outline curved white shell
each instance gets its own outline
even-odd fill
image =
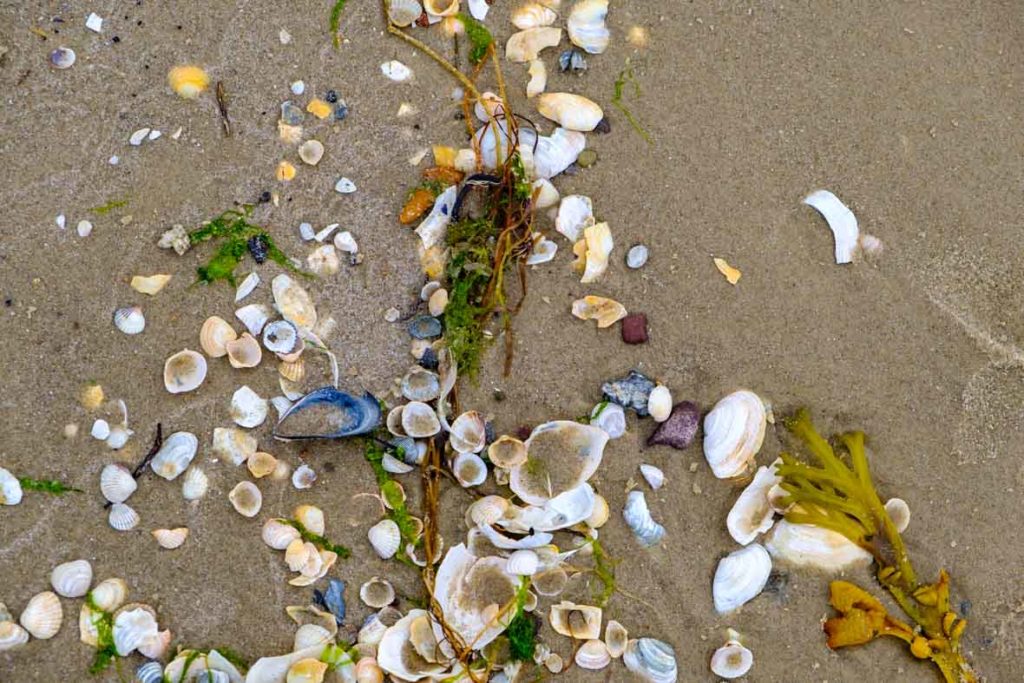
[[[262,495],[259,489],[254,483],[248,481],[244,481],[237,484],[229,493],[229,499],[232,505],[237,512],[242,515],[250,518],[255,516],[261,508],[262,504]]]
[[[606,499],[599,494],[595,494],[594,501],[594,507],[590,515],[584,522],[593,529],[597,529],[601,527],[607,522],[610,517],[610,507]]]
[[[556,218],[556,230],[572,242],[578,241],[583,234],[583,230],[595,223],[593,212],[592,201],[589,197],[581,195],[569,195],[562,197]]]
[[[539,557],[535,551],[528,549],[523,549],[512,552],[509,556],[506,562],[506,572],[518,576],[532,576],[538,571],[540,564]]]
[[[279,519],[270,518],[265,522],[261,532],[261,537],[265,544],[274,549],[279,550],[285,550],[295,540],[300,539],[300,532],[295,528]]]
[[[159,629],[154,615],[150,609],[141,606],[136,608],[123,610],[115,615],[113,625],[113,640],[118,654],[123,657],[144,646],[148,641],[159,637]]]
[[[166,390],[173,394],[189,392],[198,388],[204,382],[207,372],[207,363],[205,358],[199,353],[188,349],[184,349],[168,358],[165,362],[163,377]]]
[[[573,7],[567,20],[567,31],[572,42],[590,54],[600,54],[604,52],[609,44],[610,32],[604,24],[608,9],[608,0],[579,0]]]
[[[173,529],[156,529],[151,532],[154,538],[161,547],[167,549],[176,549],[184,544],[189,534],[189,529],[186,527],[178,527]]]
[[[377,661],[379,667],[399,680],[408,681],[416,681],[444,672],[447,667],[443,664],[432,663],[419,656],[410,640],[410,629],[414,621],[429,615],[425,610],[413,609],[396,623],[385,630],[378,646]]]
[[[235,312],[235,317],[244,325],[251,336],[255,338],[260,335],[264,327],[271,317],[272,313],[271,309],[265,304],[250,304],[239,308]],[[225,346],[235,339],[226,339],[223,343]]]
[[[175,432],[166,439],[158,452],[151,461],[150,466],[154,473],[168,481],[173,480],[185,471],[196,455],[198,448],[198,439],[194,434],[187,432]]]
[[[601,608],[593,606],[580,605],[567,601],[563,601],[550,607],[549,621],[553,629],[560,634],[579,640],[585,640],[600,639],[602,612]]]
[[[665,479],[664,472],[658,467],[648,464],[641,464],[639,467],[641,474],[650,487],[654,490],[658,490],[664,485]]]
[[[225,345],[226,353],[231,366],[238,369],[255,367],[259,365],[262,359],[262,349],[258,340],[251,333],[245,332],[237,339],[227,342]]]
[[[248,274],[237,287],[234,300],[235,304],[241,301],[254,291],[256,287],[260,284],[261,280],[258,274],[254,271]]]
[[[460,6],[460,0],[423,0],[424,10],[430,15],[434,17],[440,17],[453,16],[458,13]]]
[[[547,82],[547,72],[546,67],[543,61],[539,59],[534,59],[529,62],[528,72],[530,79],[527,84],[526,93],[528,98],[532,98],[544,92]]]
[[[401,425],[405,434],[413,438],[424,438],[432,436],[440,432],[441,428],[440,422],[433,408],[425,403],[417,401],[412,401],[405,405],[401,413]]]
[[[224,459],[236,466],[240,465],[257,452],[258,442],[254,435],[237,428],[218,428],[214,428],[212,449],[214,456]]]
[[[775,511],[770,502],[768,492],[782,480],[775,472],[775,465],[782,461],[777,460],[771,466],[759,468],[752,481],[739,496],[727,516],[726,524],[731,537],[742,545],[748,544],[760,534],[769,530],[774,523]]]
[[[130,471],[123,465],[112,463],[105,466],[101,472],[100,479],[100,486],[101,492],[105,499],[112,503],[123,503],[134,493],[138,486]]]
[[[870,553],[837,532],[810,524],[793,524],[783,518],[775,527],[765,546],[772,556],[781,562],[794,566],[815,568],[830,572],[838,572],[861,566],[868,566],[874,560]]]
[[[317,320],[317,312],[310,296],[295,280],[288,275],[283,273],[276,276],[272,282],[272,289],[275,305],[277,309],[285,319],[293,323],[301,330],[311,330],[315,327]]]
[[[0,652],[9,651],[24,645],[29,641],[29,633],[21,626],[11,621],[4,621],[0,623]]]
[[[665,422],[671,414],[673,404],[671,392],[666,386],[659,384],[650,392],[648,399],[647,410],[651,417],[657,422]]]
[[[598,104],[583,96],[569,93],[559,92],[541,94],[537,97],[536,104],[537,110],[541,115],[566,129],[574,131],[587,132],[594,130],[604,117],[603,110]]]
[[[650,683],[676,683],[678,671],[673,648],[667,643],[651,638],[642,638],[628,642],[623,658],[626,668]]]
[[[485,462],[477,454],[470,452],[467,452],[458,454],[452,463],[452,471],[459,484],[465,488],[468,488],[481,485],[486,481],[488,471]]]
[[[509,501],[505,498],[495,495],[489,495],[478,499],[471,504],[467,510],[466,515],[468,521],[472,523],[471,528],[480,525],[493,525],[502,518],[509,507]]]
[[[707,415],[704,420],[704,455],[715,476],[722,479],[742,475],[761,447],[766,427],[766,410],[763,402],[756,394],[748,390],[738,390],[721,399]]]
[[[479,453],[486,444],[486,424],[484,418],[479,412],[471,410],[463,413],[451,424],[450,435],[450,443],[453,449],[460,453]]]
[[[519,578],[505,572],[506,559],[499,557],[488,557],[478,558],[468,551],[463,543],[449,549],[437,570],[434,596],[449,626],[476,649],[482,648],[503,632],[511,618],[511,613],[504,618],[497,618],[500,607],[513,599],[519,584]]]
[[[592,639],[583,643],[577,651],[575,655],[575,663],[583,669],[590,670],[599,670],[608,666],[611,661],[611,656],[604,642],[598,639]]]
[[[250,428],[255,428],[265,421],[268,411],[268,401],[260,396],[245,384],[234,392],[231,402],[230,414],[233,421],[241,427]]]
[[[537,426],[525,444],[528,455],[526,462],[511,468],[509,486],[523,501],[533,505],[542,505],[553,497],[575,488],[589,479],[601,463],[604,447],[609,437],[603,430],[571,421],[553,421]],[[567,472],[556,473],[556,468],[568,468]]]
[[[62,625],[63,613],[59,598],[54,592],[44,591],[33,596],[29,601],[19,617],[19,624],[33,637],[37,639],[49,639],[56,635]]]
[[[646,500],[643,492],[639,490],[633,490],[628,494],[626,504],[623,510],[623,517],[627,524],[641,544],[648,547],[658,545],[665,534],[665,528],[654,520],[647,506]]]
[[[850,209],[834,194],[826,190],[818,190],[804,198],[803,203],[817,210],[826,220],[834,236],[835,248],[835,260],[837,264],[844,264],[852,262],[857,251],[860,234],[856,217]]]
[[[607,402],[603,402],[595,406],[591,412],[590,419],[590,424],[596,426],[606,432],[611,439],[617,439],[624,435],[626,430],[626,421],[624,409],[618,404]]]
[[[710,662],[711,671],[717,676],[729,680],[739,678],[747,674],[753,665],[753,653],[736,640],[731,639],[713,653]]]
[[[403,27],[411,26],[423,13],[423,9],[418,0],[389,0],[389,16],[391,20],[396,26]]]
[[[263,344],[266,349],[277,354],[291,354],[301,342],[298,330],[295,325],[286,320],[278,320],[267,324],[264,328],[262,335]]]
[[[190,467],[184,477],[182,483],[182,494],[185,499],[191,501],[200,499],[204,496],[208,488],[208,478],[204,471],[197,466]]]
[[[719,562],[713,581],[713,599],[716,610],[721,614],[731,612],[757,596],[763,589],[767,582],[771,572],[772,562],[768,552],[759,544],[754,543],[731,553]]]
[[[436,399],[440,394],[440,381],[437,374],[428,370],[418,367],[414,367],[402,378],[401,391],[406,400],[426,402]],[[440,292],[445,290],[436,290]]]
[[[141,308],[137,306],[125,307],[115,310],[113,317],[114,324],[123,334],[133,335],[141,333],[145,327],[145,317]]]
[[[0,467],[0,504],[11,506],[19,504],[23,496],[23,491],[19,479],[6,469]]]
[[[117,578],[110,578],[102,581],[95,586],[90,593],[92,601],[99,609],[108,612],[113,612],[123,604],[127,598],[128,592],[128,588],[127,584],[123,579]]]
[[[52,587],[58,595],[69,598],[83,597],[89,590],[92,581],[93,573],[91,565],[88,561],[83,559],[68,562],[58,565],[52,570],[50,579]]]
[[[557,46],[561,40],[562,30],[558,28],[545,26],[525,30],[512,34],[506,43],[505,56],[511,62],[524,63],[538,58],[541,51],[548,48]]]
[[[573,250],[577,257],[583,259],[583,274],[581,278],[581,283],[591,283],[597,281],[607,269],[610,254],[614,246],[614,241],[607,223],[601,222],[584,228],[584,238],[574,246]]]
[[[529,506],[525,508],[514,508],[514,513],[506,514],[506,519],[500,520],[498,524],[515,533],[522,533],[553,531],[569,527],[588,519],[593,512],[596,504],[596,496],[590,484],[584,483],[549,500],[542,506]]]
[[[550,179],[560,174],[576,161],[580,154],[586,148],[586,139],[583,133],[560,127],[554,130],[550,136],[537,136],[536,141],[536,148],[532,150],[532,160],[531,175],[535,178]],[[520,151],[524,150],[520,144]]]
[[[606,625],[604,641],[608,651],[612,658],[617,658],[623,655],[628,644],[628,631],[621,623],[615,620],[609,620]]]
[[[108,516],[109,525],[117,531],[128,531],[136,527],[140,520],[139,516],[134,509],[123,503],[116,503],[111,506]]]
[[[401,539],[401,534],[399,528],[395,522],[390,519],[383,519],[368,530],[368,538],[371,545],[380,558],[387,559],[393,557],[400,547]]]
[[[374,609],[380,609],[392,603],[395,598],[395,591],[391,583],[385,579],[374,577],[362,585],[359,592],[361,601],[368,606]]]
[[[217,316],[211,316],[204,321],[200,331],[200,346],[205,353],[212,358],[224,357],[227,353],[226,344],[238,338],[237,333],[228,322]]]
[[[550,181],[544,178],[537,178],[532,185],[532,190],[534,205],[536,209],[544,209],[554,206],[560,202],[560,195],[558,191]]]
[[[909,506],[903,499],[897,498],[891,498],[885,502],[885,510],[895,526],[898,532],[903,533],[909,525],[911,512]]]
[[[511,21],[518,29],[524,30],[552,25],[558,17],[557,13],[549,7],[536,2],[531,2],[520,6],[513,10],[511,17]]]
[[[317,477],[316,473],[308,464],[302,464],[292,472],[291,479],[292,484],[296,489],[303,490],[311,488]]]

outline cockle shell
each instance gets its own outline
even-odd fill
[[[293,278],[286,274],[279,274],[272,280],[272,290],[276,308],[286,320],[290,321],[302,330],[312,330],[317,322],[317,312],[310,296]]]
[[[199,66],[191,65],[180,65],[172,68],[168,73],[168,81],[173,91],[181,97],[187,99],[195,99],[208,87],[210,79],[206,72]]]
[[[467,509],[466,513],[467,523],[471,528],[480,525],[491,526],[501,519],[509,508],[509,501],[505,498],[495,495],[489,495],[480,498],[473,502]]]
[[[263,330],[262,338],[264,346],[270,351],[279,355],[293,354],[302,343],[298,330],[294,324],[286,320],[277,320],[266,325]]]
[[[477,454],[470,452],[458,453],[451,466],[454,475],[459,484],[465,488],[475,487],[483,484],[486,480],[488,471],[485,462]]]
[[[525,502],[534,505],[541,505],[558,495],[575,488],[589,479],[597,469],[603,456],[603,449],[609,437],[603,430],[571,421],[554,421],[540,425],[534,429],[525,444],[527,451],[527,460],[511,469],[509,487]]]
[[[593,529],[597,529],[601,527],[607,522],[610,517],[610,507],[606,499],[599,494],[595,494],[594,499],[594,506],[590,515],[585,521],[588,526]]]
[[[517,438],[507,435],[503,435],[493,442],[488,448],[488,457],[495,466],[508,469],[521,464],[527,460],[527,450],[525,444]]]
[[[574,660],[577,665],[586,670],[599,670],[608,666],[611,661],[611,656],[604,642],[598,639],[591,639],[583,643],[576,652]]]
[[[754,598],[762,591],[768,580],[772,567],[771,557],[761,544],[754,543],[733,552],[721,559],[717,567],[713,581],[713,599],[716,610],[721,614],[731,612]]]
[[[513,62],[524,63],[538,58],[540,52],[544,49],[557,46],[561,40],[562,32],[560,28],[549,27],[545,26],[523,30],[513,34],[508,40],[506,44],[505,54],[507,59]]]
[[[126,334],[133,335],[141,333],[145,327],[145,317],[140,307],[136,306],[125,307],[115,310],[113,317],[114,324],[117,329]]]
[[[423,13],[423,9],[418,0],[389,0],[388,14],[392,22],[399,27],[407,27],[414,23]]]
[[[300,626],[295,633],[293,644],[293,650],[300,650],[320,645],[324,645],[333,641],[333,636],[329,630],[319,624],[311,623],[307,623]]]
[[[196,465],[187,470],[182,482],[182,494],[185,499],[191,501],[201,499],[205,494],[208,487],[208,478],[204,471]]]
[[[102,581],[95,586],[90,592],[90,596],[93,604],[101,610],[108,612],[113,612],[125,603],[128,593],[128,588],[127,584],[123,579],[117,578],[110,578]]]
[[[230,365],[234,368],[250,368],[258,366],[262,359],[262,350],[259,343],[255,337],[246,332],[237,339],[230,341],[225,344],[226,351]]]
[[[626,504],[623,510],[623,517],[627,524],[641,544],[648,547],[658,545],[665,534],[665,528],[653,519],[647,505],[644,493],[639,490],[633,490],[628,494]]]
[[[535,551],[528,549],[521,549],[511,553],[506,562],[506,572],[518,576],[531,576],[537,573],[540,565],[539,557]]]
[[[392,603],[395,598],[395,592],[392,584],[388,581],[375,576],[361,586],[359,592],[360,598],[364,604],[374,609],[380,609]]]
[[[232,396],[230,414],[233,421],[241,427],[250,428],[255,428],[265,421],[268,411],[268,402],[249,387],[245,385],[236,390]]]
[[[728,641],[714,652],[710,661],[710,670],[718,677],[731,680],[745,676],[753,665],[753,653],[739,642],[739,634],[728,628],[727,633]]]
[[[537,97],[536,106],[539,113],[563,128],[574,131],[587,132],[594,130],[604,117],[603,109],[590,99],[580,95],[558,92],[560,93],[543,93]]]
[[[23,491],[19,479],[4,468],[0,468],[0,504],[11,506],[19,504],[23,496]]]
[[[12,650],[25,645],[29,639],[29,633],[22,627],[12,621],[2,621],[0,624],[0,652]]]
[[[721,399],[704,418],[704,454],[715,476],[721,479],[736,477],[742,475],[761,447],[766,428],[766,409],[760,397],[748,390],[738,390]]]
[[[106,500],[112,503],[123,503],[134,493],[138,485],[131,473],[124,465],[112,463],[105,466],[101,472],[100,479],[100,486],[101,492]]]
[[[822,527],[808,524],[795,524],[783,519],[776,524],[770,536],[764,544],[769,553],[781,563],[793,566],[814,568],[832,573],[870,565],[873,559],[871,554],[839,533]]]
[[[271,454],[264,452],[256,452],[246,460],[246,466],[250,473],[254,478],[259,479],[272,474],[276,469],[278,465],[278,459]]]
[[[748,544],[760,534],[768,531],[773,525],[775,512],[768,497],[769,491],[782,479],[776,474],[775,467],[782,460],[776,460],[772,465],[758,469],[752,481],[739,496],[728,514],[726,522],[727,528],[734,540],[742,545]]]
[[[435,400],[440,394],[440,381],[437,373],[417,367],[412,369],[402,378],[401,388],[402,394],[407,400],[425,402]]]
[[[325,521],[325,517],[322,509],[312,505],[304,504],[296,507],[292,515],[294,520],[300,523],[304,527],[311,532],[318,535],[324,535],[326,528]]]
[[[151,533],[154,538],[161,547],[167,549],[175,549],[184,544],[189,534],[189,529],[185,526],[172,529],[154,529]]]
[[[582,237],[584,229],[595,224],[593,212],[592,201],[589,197],[581,195],[568,195],[562,197],[556,218],[556,230],[574,243]]]
[[[63,613],[59,598],[54,592],[44,591],[33,596],[29,601],[19,617],[19,624],[33,637],[37,639],[49,639],[56,635],[62,625]]]
[[[261,537],[265,544],[274,549],[279,550],[286,550],[292,542],[301,538],[300,533],[296,528],[284,522],[283,520],[271,518],[264,523],[261,533]]]
[[[602,616],[602,610],[598,607],[577,604],[567,601],[563,601],[550,607],[549,621],[553,629],[561,634],[577,640],[600,639]]]
[[[543,61],[539,59],[534,59],[529,62],[528,73],[530,77],[526,89],[527,98],[532,98],[544,92],[547,82],[547,74],[546,67]]]
[[[388,559],[394,556],[397,552],[401,543],[401,534],[399,528],[395,522],[390,519],[384,519],[379,522],[370,528],[368,532],[368,538],[372,547],[381,559]]]
[[[620,658],[624,653],[628,643],[628,631],[621,623],[615,620],[609,620],[606,625],[604,641],[611,658]]]
[[[113,625],[113,636],[114,644],[118,654],[123,657],[145,646],[147,642],[159,637],[159,630],[153,610],[146,605],[129,605],[119,611],[115,615]]]
[[[224,357],[227,353],[226,344],[238,338],[237,333],[228,322],[217,316],[210,316],[203,324],[200,331],[200,346],[205,353],[212,358]]]
[[[589,295],[581,299],[575,300],[572,305],[572,315],[582,320],[596,320],[598,328],[607,328],[627,315],[627,311],[621,303],[604,297]]]
[[[235,311],[235,317],[242,322],[251,336],[256,337],[260,335],[264,327],[271,317],[272,313],[271,309],[267,306],[263,304],[250,304],[240,308]]]
[[[606,50],[610,39],[610,32],[604,24],[608,9],[608,0],[580,0],[572,7],[567,20],[567,30],[571,42],[591,54],[601,54]]]
[[[118,531],[128,531],[136,527],[140,520],[139,516],[135,510],[123,503],[116,503],[112,505],[108,514],[108,522],[111,527]]]
[[[301,358],[292,362],[281,362],[278,366],[278,372],[280,376],[289,381],[295,383],[301,382],[305,376],[305,363]],[[291,404],[290,400],[283,410],[278,410],[279,414],[285,412]],[[271,401],[273,404],[274,400],[272,397]]]
[[[671,391],[665,386],[659,383],[651,392],[648,398],[648,404],[647,409],[649,414],[656,422],[661,423],[666,421],[670,417],[673,405]]]
[[[262,505],[262,494],[256,485],[251,482],[243,481],[236,485],[229,493],[229,499],[232,505],[237,512],[242,515],[250,518],[255,516],[259,511]]]
[[[58,595],[69,598],[83,597],[89,590],[92,581],[93,573],[91,565],[87,560],[75,560],[58,565],[52,570],[50,578],[52,587]]]
[[[422,402],[412,401],[404,406],[401,415],[401,426],[405,434],[413,438],[427,438],[440,432],[441,426],[434,409]]]
[[[258,443],[256,437],[250,433],[236,428],[218,428],[214,428],[212,448],[213,455],[226,460],[236,466],[240,465],[257,451]]]
[[[486,424],[482,415],[476,411],[467,411],[459,416],[451,425],[450,434],[450,443],[453,449],[460,453],[479,453],[486,444]]]
[[[651,638],[642,638],[628,642],[623,658],[626,668],[649,683],[676,683],[678,672],[674,650],[670,644]]]
[[[198,439],[194,434],[187,432],[175,432],[165,439],[160,449],[150,463],[151,470],[159,476],[169,481],[173,480],[185,471],[196,455],[198,448]]]
[[[548,6],[535,2],[531,2],[519,6],[511,13],[511,21],[518,29],[523,30],[547,26],[549,26],[554,23],[558,16],[556,12]]]
[[[198,388],[204,382],[207,372],[207,363],[205,358],[199,353],[188,349],[184,349],[168,358],[165,362],[163,376],[166,390],[173,394],[189,392]]]

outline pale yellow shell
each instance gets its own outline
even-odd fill
[[[253,477],[258,479],[269,475],[273,473],[277,467],[278,461],[272,454],[264,452],[257,452],[246,460],[246,465],[250,473]]]
[[[217,316],[210,316],[203,324],[200,331],[200,346],[205,353],[212,358],[222,357],[227,354],[226,344],[238,338],[237,333],[227,321]]]
[[[250,334],[247,332],[240,337],[225,344],[226,353],[228,357],[230,365],[235,368],[250,368],[258,366],[262,358],[262,350],[258,341]]]
[[[189,534],[189,529],[185,526],[172,529],[156,529],[151,532],[156,541],[162,548],[169,549],[175,549],[183,545]]]
[[[240,514],[246,517],[253,517],[260,511],[262,504],[262,495],[259,489],[251,482],[243,481],[236,485],[229,494],[229,500],[236,511]]]

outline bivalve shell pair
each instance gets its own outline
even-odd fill
[[[165,363],[163,375],[165,387],[168,392],[174,394],[190,392],[198,388],[204,382],[207,372],[207,363],[205,358],[199,353],[188,349],[184,349],[168,358]]]
[[[52,587],[58,595],[69,598],[77,598],[86,595],[91,585],[93,574],[91,564],[85,559],[63,563],[57,566],[52,570],[50,579]]]
[[[152,460],[150,466],[154,473],[168,481],[173,480],[185,471],[196,455],[198,448],[198,439],[194,434],[187,432],[175,432],[168,437]]]
[[[37,594],[31,598],[19,617],[19,623],[33,638],[46,640],[54,637],[60,629],[63,617],[62,609],[58,595],[48,590]]]
[[[721,399],[707,415],[704,420],[704,455],[715,476],[721,479],[731,478],[743,475],[761,447],[765,433],[767,413],[762,399],[750,390],[738,390]]]
[[[733,611],[754,598],[762,591],[770,576],[772,567],[771,558],[765,548],[758,544],[753,543],[730,554],[720,560],[713,581],[713,599],[716,610],[721,614]]]

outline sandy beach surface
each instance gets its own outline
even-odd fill
[[[476,385],[463,386],[461,403],[493,416],[498,433],[590,412],[604,381],[636,367],[706,410],[733,388],[753,388],[781,415],[808,405],[822,431],[864,430],[881,494],[906,499],[913,516],[905,538],[923,577],[948,569],[955,603],[969,619],[964,648],[987,681],[1018,681],[1024,619],[1020,444],[1024,442],[1024,252],[1020,249],[1024,142],[1021,121],[1024,8],[1019,2],[611,2],[611,47],[578,76],[559,73],[548,51],[548,91],[578,91],[605,106],[612,133],[587,136],[597,164],[554,181],[562,194],[588,194],[615,237],[612,265],[598,285],[580,285],[565,239],[554,261],[531,269],[526,303],[516,320],[513,376],[502,377],[500,353],[490,353]],[[466,145],[450,78],[421,54],[384,33],[378,3],[351,0],[342,17],[342,48],[331,47],[327,2],[2,2],[0,6],[0,148],[5,172],[0,191],[0,347],[0,465],[22,476],[63,480],[86,491],[58,497],[28,492],[20,506],[0,508],[0,598],[17,615],[59,562],[85,557],[99,578],[125,577],[134,600],[153,605],[179,645],[230,647],[249,658],[289,651],[295,629],[282,608],[308,602],[310,589],[289,587],[282,557],[259,542],[259,522],[304,502],[324,508],[330,538],[354,550],[331,571],[348,585],[348,637],[370,610],[358,602],[357,586],[374,575],[388,576],[404,600],[422,595],[419,577],[406,566],[376,559],[365,536],[376,515],[351,497],[374,489],[373,474],[354,443],[274,443],[267,423],[256,431],[262,447],[294,466],[307,462],[319,475],[312,490],[263,480],[263,508],[256,521],[234,513],[226,493],[248,474],[209,456],[212,429],[227,425],[230,393],[245,383],[265,397],[278,393],[274,363],[243,372],[215,362],[200,391],[173,397],[161,386],[163,360],[182,348],[197,348],[200,324],[211,314],[233,320],[233,293],[227,285],[190,286],[207,247],[178,258],[155,243],[172,224],[192,226],[269,189],[281,197],[254,213],[288,254],[308,255],[296,226],[339,223],[358,238],[364,262],[308,284],[319,310],[340,323],[329,344],[340,360],[343,388],[385,393],[411,364],[405,325],[383,321],[389,306],[411,315],[423,282],[413,235],[394,218],[419,173],[406,160],[431,143]],[[894,640],[834,653],[826,648],[819,621],[828,614],[826,576],[782,569],[767,591],[734,615],[716,615],[709,590],[717,559],[736,548],[723,523],[739,489],[712,476],[697,443],[684,451],[643,446],[654,425],[630,415],[628,435],[611,443],[591,484],[609,500],[613,518],[600,532],[621,589],[604,610],[636,636],[653,635],[675,646],[682,681],[714,681],[707,660],[732,626],[756,656],[749,682],[936,681],[937,673]],[[143,522],[126,534],[109,528],[96,482],[107,462],[134,463],[147,450],[157,423],[198,434],[211,491],[198,504],[182,500],[179,485],[147,475],[130,501]],[[0,682],[87,680],[93,650],[78,641],[78,601],[64,601],[64,626],[55,638],[0,654]],[[323,160],[285,185],[273,179],[280,158],[298,159],[276,136],[279,104],[335,89],[351,108],[346,121],[306,124],[327,149]],[[801,198],[819,187],[836,192],[886,248],[877,259],[836,266],[831,233]],[[662,467],[668,483],[646,498],[667,532],[660,547],[640,549],[619,514],[641,461]],[[627,347],[616,328],[600,330],[569,315],[571,301],[592,292],[611,297],[650,319],[650,342]],[[77,401],[87,381],[126,402],[134,438],[116,454],[88,436],[92,418]],[[167,70],[179,63],[200,63],[227,88],[233,135],[225,138],[213,96],[185,102],[167,88]],[[616,78],[629,59],[643,94],[625,100],[653,139],[647,145],[611,103]],[[449,483],[442,493],[445,540],[459,539],[468,495]],[[138,304],[146,311],[146,332],[129,338],[110,324],[114,308]],[[541,121],[524,96],[525,66],[503,63],[515,109]],[[164,291],[148,298],[127,286],[133,274],[172,273]],[[149,530],[180,525],[192,531],[182,549],[161,550]],[[570,671],[555,679],[571,682],[631,680],[619,663],[602,672]],[[487,20],[501,42],[510,34],[509,0],[497,0]],[[385,80],[379,64],[395,58],[413,68],[408,84]],[[650,263],[634,272],[622,263],[629,244],[649,245]],[[53,70],[46,56],[60,44],[78,52],[72,69]],[[771,463],[784,443],[771,425],[757,463]],[[744,274],[732,287],[715,269],[711,257],[724,257]],[[159,128],[164,137],[133,148],[128,137],[140,127]],[[267,302],[276,265],[266,264],[253,301]],[[625,40],[633,25],[648,29],[649,46],[639,50]],[[570,642],[545,627],[542,638],[568,657]],[[592,589],[581,576],[565,595],[585,601]],[[105,16],[102,35],[85,30],[89,11]],[[102,216],[88,209],[121,198],[130,203]],[[418,479],[406,479],[410,510],[419,506]],[[351,196],[333,192],[341,175],[359,187]],[[308,95],[292,97],[288,84],[304,79]],[[95,225],[86,239],[74,232],[82,218]],[[879,593],[866,570],[852,578]],[[417,113],[395,115],[406,101]]]

